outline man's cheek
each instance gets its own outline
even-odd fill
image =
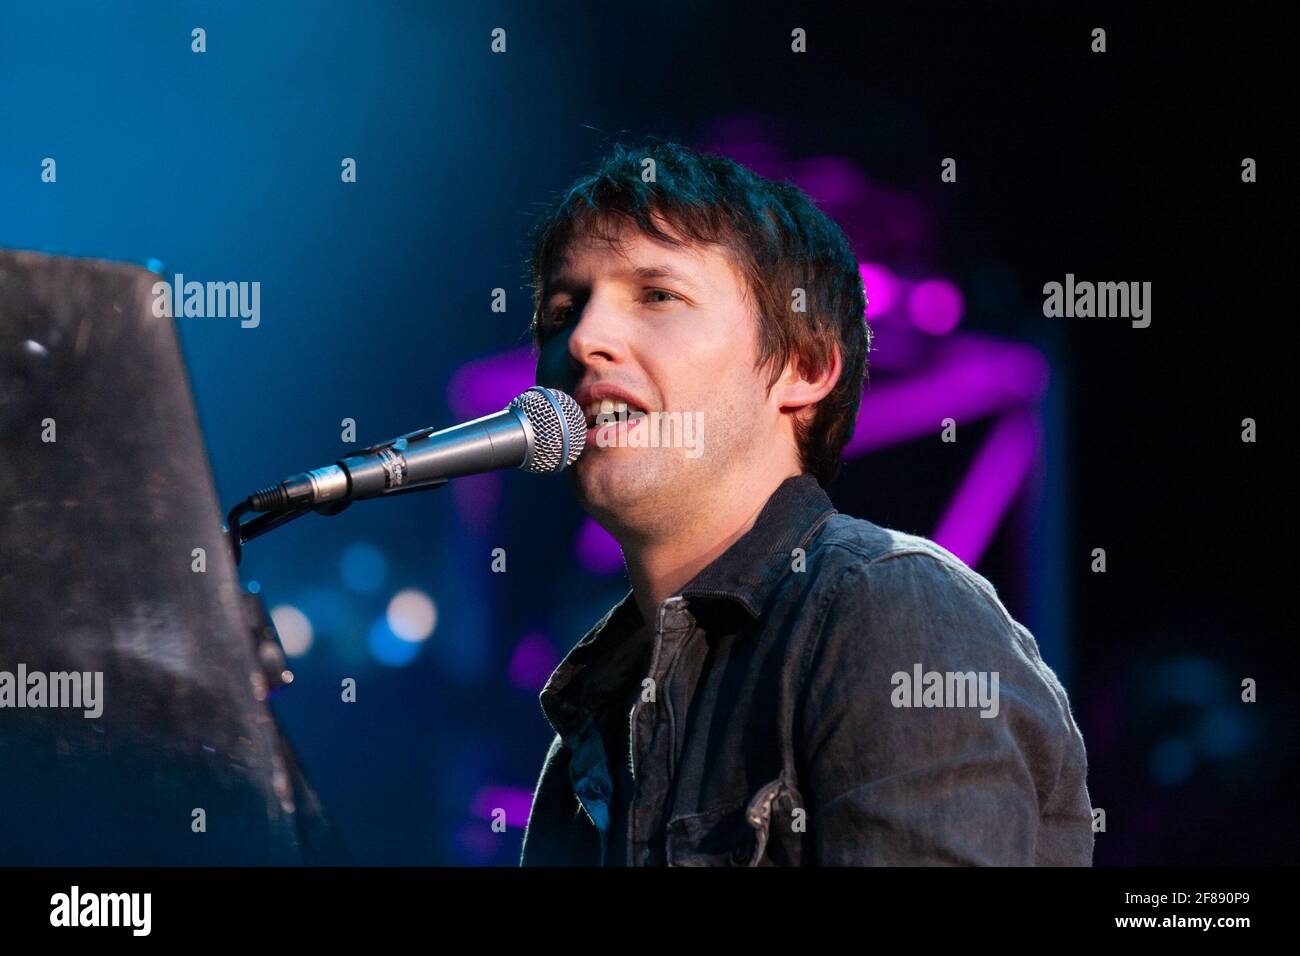
[[[542,346],[538,358],[536,373],[536,381],[539,385],[567,390],[570,386],[566,379],[570,372],[570,366],[567,345],[567,334],[552,339]]]

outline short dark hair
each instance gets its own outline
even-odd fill
[[[683,244],[655,221],[659,218],[689,242],[721,245],[730,251],[758,305],[759,353],[755,369],[770,368],[769,392],[792,355],[813,375],[833,365],[833,346],[840,346],[842,369],[836,385],[816,406],[812,419],[795,418],[795,434],[802,468],[826,488],[838,472],[842,449],[853,433],[867,369],[870,333],[865,321],[866,298],[857,260],[842,229],[793,184],[764,179],[728,158],[698,152],[672,141],[652,136],[638,146],[615,145],[595,168],[558,197],[534,227],[529,265],[535,303],[531,331],[538,346],[545,338],[543,293],[548,278],[561,263],[571,242],[581,236],[617,242],[618,226],[630,224],[649,237],[674,245]],[[804,312],[794,311],[792,300],[795,288],[804,290]],[[647,158],[654,161],[653,182],[642,180]]]

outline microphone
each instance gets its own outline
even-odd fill
[[[439,431],[424,429],[372,447],[329,466],[294,475],[247,498],[247,510],[261,512],[291,508],[308,508],[331,502],[340,504],[440,485],[452,478],[513,467],[532,473],[557,473],[575,462],[585,449],[586,418],[570,394],[536,385],[514,398],[504,410]]]

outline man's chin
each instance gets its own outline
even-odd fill
[[[643,461],[633,461],[628,449],[611,449],[594,449],[594,454],[585,454],[567,472],[575,497],[585,511],[604,525],[626,526],[630,524],[634,509],[645,504],[647,498],[653,494],[653,481]]]

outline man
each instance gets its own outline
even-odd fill
[[[641,149],[618,148],[559,200],[538,226],[532,259],[539,383],[571,392],[588,416],[587,449],[568,474],[581,505],[621,543],[632,590],[565,656],[539,697],[556,736],[545,758],[523,844],[522,865],[689,865],[1090,864],[1093,843],[1084,746],[1061,684],[1041,659],[1033,636],[1010,617],[988,582],[935,543],[837,513],[825,492],[855,424],[869,347],[864,292],[856,260],[841,230],[793,186],[766,181],[730,161],[654,139]]]

